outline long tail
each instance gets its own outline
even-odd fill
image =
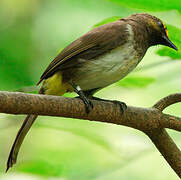
[[[21,127],[18,132],[12,147],[9,155],[7,163],[7,167],[6,172],[7,172],[9,168],[13,166],[13,164],[15,164],[17,159],[18,153],[21,145],[26,135],[31,127],[33,123],[37,117],[37,115],[27,115],[27,116],[24,121]]]
[[[13,166],[16,162],[19,150],[20,150],[20,147],[26,135],[37,117],[37,115],[27,115],[19,131],[18,132],[12,147],[9,155],[7,163],[7,167],[6,172],[7,172],[9,168]],[[56,73],[52,76],[47,79],[44,82],[41,88],[40,89],[39,94],[56,95],[63,95],[67,90],[66,84],[63,84],[62,81],[62,75],[59,71],[58,73]],[[44,89],[44,84],[47,90],[45,92]]]
[[[13,166],[16,162],[19,151],[25,137],[29,130],[33,124],[35,120],[38,116],[39,115],[27,115],[22,125],[17,134],[13,144],[11,148],[11,151],[10,151],[7,163],[6,173],[7,172],[9,168]],[[44,92],[43,88],[40,88],[39,93],[40,94],[44,94]]]

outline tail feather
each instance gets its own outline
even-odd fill
[[[9,155],[7,163],[7,167],[6,172],[7,172],[9,168],[13,166],[13,164],[15,164],[17,159],[18,153],[21,145],[25,137],[38,115],[27,115],[27,116],[24,121],[21,127],[18,132],[12,147]]]

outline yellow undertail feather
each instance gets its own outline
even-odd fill
[[[69,91],[73,91],[73,90],[70,84],[66,83],[65,83],[61,80],[63,79],[62,77],[62,73],[60,72],[55,73],[53,76],[52,76],[49,78],[45,80],[44,79],[43,87],[44,91],[45,89],[44,94],[49,95],[55,95],[60,96]]]
[[[13,164],[15,164],[17,159],[18,153],[20,149],[21,144],[22,144],[25,137],[37,117],[37,115],[27,115],[16,137],[10,152],[7,163],[7,167],[6,172],[7,172],[9,168],[13,166]],[[64,83],[62,80],[62,74],[61,72],[57,72],[52,76],[44,81],[43,86],[44,94],[51,95],[62,95],[68,91],[70,92],[73,91],[73,90],[70,84],[68,83]],[[41,91],[40,89],[40,93],[41,95]]]

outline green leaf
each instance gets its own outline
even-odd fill
[[[59,163],[55,164],[50,161],[43,160],[39,159],[41,160],[33,160],[26,162],[25,163],[20,165],[17,169],[19,172],[24,172],[33,174],[37,174],[43,176],[48,176],[46,177],[52,176],[56,177],[61,175],[62,169],[63,169],[63,165]],[[53,157],[49,157],[50,159]]]
[[[119,16],[114,16],[112,17],[107,18],[100,22],[94,25],[93,28],[95,28],[108,23],[113,22],[117,20],[123,18]]]
[[[174,2],[171,0],[145,0],[147,1],[143,0],[129,0],[131,1],[125,0],[111,0],[109,1],[114,2],[123,6],[136,9],[140,9],[146,11],[146,10],[153,11],[163,11],[167,10],[176,9],[180,12],[181,12],[181,1],[179,0],[175,0]]]
[[[144,77],[140,76],[142,77],[137,76],[133,76],[131,77],[127,77],[117,83],[119,86],[130,88],[141,88],[145,87],[149,85],[155,81],[155,79],[151,77]]]
[[[181,29],[175,27],[170,25],[167,25],[168,30],[170,39],[177,47],[178,49],[178,51],[174,51],[174,50],[168,47],[163,47],[159,49],[156,53],[160,55],[161,56],[168,56],[172,58],[173,59],[181,59],[181,50],[180,52],[181,48]]]

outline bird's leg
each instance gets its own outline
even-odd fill
[[[96,97],[93,97],[92,95],[91,99],[100,101],[111,102],[115,104],[115,105],[119,105],[121,113],[122,113],[127,109],[127,105],[123,102],[115,100],[107,100]]]
[[[83,91],[80,87],[81,86],[77,86],[72,82],[71,84],[74,89],[74,90],[79,96],[75,98],[79,98],[84,102],[87,115],[91,110],[92,108],[93,110],[93,105],[91,101],[87,98]]]

